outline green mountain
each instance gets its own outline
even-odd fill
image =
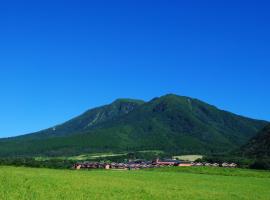
[[[146,102],[140,100],[126,99],[118,99],[111,104],[89,110],[77,117],[60,125],[35,133],[26,136],[31,138],[35,137],[39,138],[41,137],[62,136],[66,136],[83,132],[92,129],[96,126],[100,124],[120,117],[126,115]]]
[[[270,160],[270,124],[269,124],[264,128],[254,137],[245,145],[242,147],[241,151],[244,155],[245,156],[256,158],[269,158]]]
[[[267,122],[247,118],[222,110],[196,99],[174,95],[168,95],[154,99],[148,102],[126,99],[120,99],[109,105],[90,110],[80,116],[60,125],[35,133],[12,138],[0,139],[0,156],[23,155],[50,155],[48,156],[78,154],[86,152],[99,152],[112,151],[116,152],[125,151],[150,150],[162,150],[167,152],[182,153],[212,153],[229,151],[245,143],[267,124]]]

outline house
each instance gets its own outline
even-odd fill
[[[78,170],[81,169],[98,169],[103,168],[103,169],[111,167],[108,164],[95,162],[84,162],[82,163],[77,163],[73,165],[73,168]]]
[[[162,166],[175,166],[184,167],[188,167],[193,166],[193,163],[192,162],[188,162],[176,160],[168,159],[161,160],[157,159],[154,163],[157,165]]]
[[[221,166],[224,167],[229,167],[229,164],[225,162],[224,164],[223,162]]]
[[[189,162],[181,162],[177,165],[180,167],[189,167],[193,166],[193,163]]]
[[[237,166],[237,164],[233,163],[229,164],[229,167],[234,168],[238,167]]]
[[[79,164],[75,164],[73,168],[77,170],[81,169],[82,166]]]
[[[222,167],[232,168],[236,168],[237,166],[237,164],[235,163],[222,163]]]
[[[219,164],[217,163],[212,164],[213,167],[219,167]]]
[[[193,163],[193,166],[204,166],[204,164],[202,163]]]
[[[154,164],[164,166],[178,166],[180,163],[180,161],[176,160],[166,159],[162,160],[158,159],[154,162]]]

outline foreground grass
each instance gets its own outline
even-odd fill
[[[145,169],[148,171],[162,172],[177,173],[188,173],[197,174],[212,175],[227,176],[246,177],[266,178],[270,179],[270,171],[256,170],[245,169],[235,168],[230,168],[212,167],[165,167],[165,168]]]
[[[270,189],[269,191],[270,179],[269,172],[262,172],[247,170],[237,170],[233,176],[229,176],[230,172],[215,172],[211,174],[211,170],[219,170],[217,169],[188,169],[186,168],[162,169],[151,171],[82,171],[60,170],[38,169],[7,167],[0,167],[0,200],[11,200],[15,199],[26,200],[36,199],[41,200],[58,199],[56,200],[81,199],[138,199],[197,199],[261,199],[265,200],[270,199]],[[200,174],[199,170],[206,170]]]

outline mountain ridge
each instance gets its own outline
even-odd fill
[[[260,131],[251,139],[250,139],[248,143],[242,147],[240,151],[242,154],[243,155],[247,157],[258,158],[270,158],[270,124],[269,124],[266,126]]]
[[[20,155],[39,154],[54,155],[73,154],[84,152],[121,151],[148,150],[156,149],[173,152],[190,153],[200,153],[223,152],[242,145],[255,135],[255,133],[268,123],[265,121],[252,119],[221,110],[216,107],[194,98],[169,94],[151,100],[146,102],[140,100],[124,99],[118,99],[111,104],[88,110],[83,114],[64,123],[39,132],[7,139],[0,139],[0,155]]]

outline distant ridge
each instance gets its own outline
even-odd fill
[[[267,122],[244,117],[222,110],[196,99],[172,94],[170,94],[157,98],[155,98],[148,102],[130,99],[118,99],[111,104],[89,110],[81,115],[64,123],[36,133],[0,140],[0,156],[37,155],[51,155],[49,156],[78,154],[86,152],[103,152],[111,151],[115,152],[145,150],[162,150],[166,152],[185,153],[195,153],[201,154],[226,152],[244,144],[251,138],[261,129],[266,126]]]
[[[245,156],[256,158],[270,158],[270,124],[269,124],[265,127],[254,137],[245,145],[242,147],[241,151],[244,155]]]

